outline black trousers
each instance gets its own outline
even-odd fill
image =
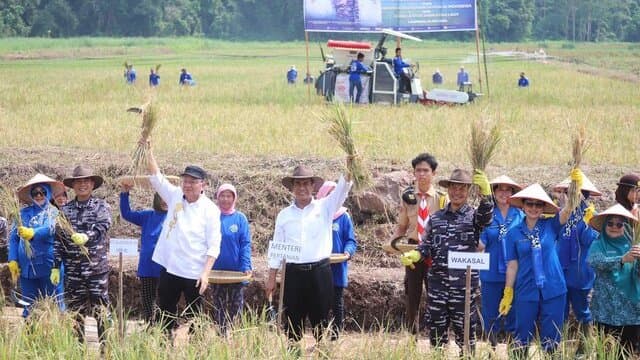
[[[637,354],[640,350],[640,326],[636,325],[622,326],[615,326],[602,323],[596,323],[596,326],[601,329],[602,329],[605,334],[610,335],[617,339],[620,343],[624,350],[633,355]],[[619,358],[622,359],[626,357],[622,356]]]
[[[333,282],[329,259],[325,259],[315,263],[299,264],[287,264],[284,289],[284,312],[285,330],[290,340],[298,341],[302,338],[304,327],[304,321],[307,316],[312,327],[314,336],[317,341],[321,340],[323,332],[328,325],[329,315],[333,300]]]
[[[334,290],[333,307],[332,311],[333,313],[333,320],[332,327],[333,335],[332,333],[333,338],[337,338],[340,331],[342,331],[344,324],[344,288],[340,287],[334,286]]]
[[[145,322],[149,323],[153,322],[154,318],[154,310],[156,295],[157,297],[158,278],[154,277],[140,277],[142,293],[142,299],[143,317]]]
[[[176,326],[176,320],[178,316],[177,311],[177,305],[181,295],[184,295],[186,305],[185,316],[192,316],[201,311],[202,303],[202,297],[199,293],[199,288],[195,286],[197,280],[183,278],[169,273],[163,269],[158,280],[158,306],[160,310],[158,322],[160,323],[165,331],[169,332]]]
[[[412,334],[418,334],[420,327],[420,318],[419,313],[424,285],[425,293],[428,291],[427,275],[428,269],[423,260],[414,264],[415,269],[410,269],[409,267],[405,267],[404,287],[405,291],[405,313],[406,311],[405,325]]]

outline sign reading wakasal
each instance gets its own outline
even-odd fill
[[[489,270],[489,260],[490,258],[488,253],[459,252],[449,251],[448,254],[448,267],[451,269],[467,269],[468,265],[472,270]]]

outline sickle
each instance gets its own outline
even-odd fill
[[[401,253],[403,252],[397,247],[396,243],[406,236],[399,236],[391,240],[390,246],[395,250]]]

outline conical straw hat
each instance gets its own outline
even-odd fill
[[[50,185],[52,188],[53,194],[50,194],[49,198],[53,197],[53,195],[65,190],[64,185],[60,182],[53,179],[43,174],[38,173],[29,180],[23,185],[17,189],[17,194],[19,199],[25,203],[30,204],[32,203],[30,192],[33,185],[45,183]]]
[[[511,186],[514,190],[514,192],[520,191],[522,190],[522,186],[517,183],[506,175],[502,175],[497,177],[490,181],[490,183],[492,186],[501,184],[505,184]]]
[[[531,185],[524,189],[513,195],[509,198],[509,202],[513,207],[523,208],[524,199],[532,199],[541,201],[546,204],[543,210],[544,213],[557,213],[559,209],[553,202],[544,190],[540,184],[536,183]]]
[[[582,190],[587,191],[593,196],[601,196],[602,194],[588,178],[583,174],[583,179]],[[553,188],[553,191],[562,191],[566,190],[569,186],[571,179],[568,177],[558,184]]]
[[[621,205],[617,204],[592,217],[589,224],[592,228],[599,232],[603,230],[604,223],[608,216],[620,216],[626,218],[635,222],[637,219],[634,215]]]

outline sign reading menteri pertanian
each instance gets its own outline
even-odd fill
[[[464,252],[460,252],[448,251],[448,267],[451,269],[466,269],[469,265],[471,269],[478,270],[489,270],[489,264],[490,258],[488,253]]]
[[[279,262],[284,259],[288,262],[295,262],[299,260],[302,249],[300,245],[288,243],[272,240],[269,244],[268,257],[270,261],[275,260]]]

